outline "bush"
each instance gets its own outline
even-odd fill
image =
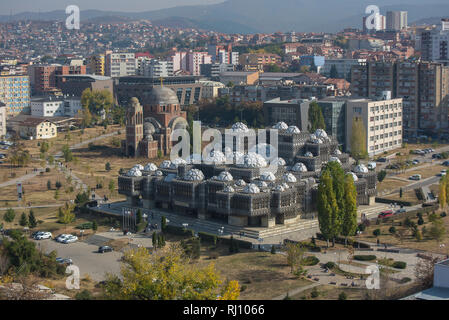
[[[313,298],[317,298],[319,295],[319,293],[316,287],[314,287],[311,292],[311,297]]]
[[[373,231],[373,235],[376,237],[377,237],[381,234],[381,230],[380,229],[376,229]]]
[[[328,262],[323,266],[328,269],[333,269],[336,265],[334,262],[330,261]]]
[[[395,261],[392,266],[395,268],[400,269],[405,269],[407,265],[406,262],[400,261]]]
[[[362,232],[365,231],[366,227],[366,225],[364,224],[359,224],[358,226],[358,230]]]
[[[76,294],[75,297],[76,300],[92,300],[93,298],[92,294],[87,290],[86,289]]]
[[[305,266],[313,266],[318,264],[320,260],[317,257],[313,256],[307,256],[309,257],[305,257],[301,262],[302,265]]]
[[[420,225],[423,225],[424,223],[424,219],[421,217],[419,217],[417,222],[419,226]]]
[[[392,234],[395,234],[396,232],[396,228],[393,226],[389,228],[389,232]]]
[[[354,260],[363,261],[372,261],[377,259],[378,258],[374,255],[354,255]]]
[[[339,300],[347,300],[347,296],[345,292],[341,292],[338,297]]]

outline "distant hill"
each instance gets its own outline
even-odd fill
[[[366,6],[372,4],[372,0],[346,0],[342,1],[330,0],[311,1],[307,0],[228,0],[222,3],[209,5],[180,6],[166,9],[134,13],[93,10],[81,11],[81,21],[101,21],[111,22],[142,19],[149,20],[156,24],[171,27],[188,27],[212,30],[227,33],[245,33],[286,31],[311,32],[334,32],[339,31],[346,27],[354,27],[361,28],[362,18],[365,14]],[[376,0],[376,4],[380,7],[381,13],[385,14],[387,10],[400,10],[409,11],[408,19],[411,23],[432,17],[445,16],[449,15],[449,2],[441,0],[434,0],[434,4],[424,3],[420,0]],[[11,16],[6,15],[0,16],[0,22],[23,20],[65,20],[66,16],[64,10],[41,13],[22,13]],[[102,18],[97,20],[93,18]]]

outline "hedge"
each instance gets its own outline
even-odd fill
[[[368,244],[351,239],[347,239],[347,244],[350,245],[351,245],[355,248],[372,248]],[[345,238],[341,237],[336,237],[335,240],[336,243],[341,244],[345,244]],[[326,240],[322,234],[320,233],[316,233],[317,239],[321,240],[326,241]],[[333,239],[329,239],[330,242]]]
[[[378,258],[374,255],[354,255],[354,260],[363,261],[372,261],[377,259]]]
[[[330,261],[328,262],[323,266],[328,269],[333,269],[336,265],[334,262]]]
[[[193,230],[182,228],[184,227],[179,227],[171,225],[167,225],[164,231],[165,232],[170,233],[176,235],[184,236],[189,237],[193,236],[194,232]]]
[[[215,235],[203,232],[198,232],[198,235],[201,240],[202,241],[206,242],[210,242],[216,244],[218,237]]]
[[[395,199],[391,199],[376,197],[374,202],[383,203],[391,204],[395,203],[398,205],[408,206],[412,206],[418,204],[419,202],[415,201],[417,202],[404,201]]]
[[[395,268],[400,269],[405,269],[407,265],[407,263],[402,261],[395,261],[392,266]]]
[[[317,257],[313,256],[309,256],[305,258],[301,261],[301,264],[304,266],[313,266],[319,263],[320,260]]]

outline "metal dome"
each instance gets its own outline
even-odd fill
[[[294,183],[298,181],[297,180],[296,178],[293,174],[289,173],[287,173],[283,175],[283,181],[290,183]]]
[[[266,167],[267,163],[265,159],[260,155],[256,153],[252,152],[248,153],[249,154],[244,155],[242,163],[237,163],[238,166],[246,168],[259,168]]]
[[[215,150],[211,152],[210,153],[205,160],[205,162],[217,164],[220,163],[224,163],[226,162],[226,158],[224,154],[220,151]]]
[[[204,180],[204,175],[201,170],[195,169],[191,169],[185,174],[184,179],[188,181],[200,181]]]
[[[184,165],[188,163],[183,159],[181,158],[178,158],[174,160],[173,161],[170,165],[170,169],[177,169],[179,165]]]
[[[329,160],[329,162],[336,162],[340,164],[341,166],[341,162],[339,158],[337,157],[330,157]]]
[[[284,192],[285,190],[283,186],[281,185],[277,185],[273,188],[273,192],[274,191]]]
[[[142,173],[138,168],[134,167],[127,172],[127,176],[134,177],[141,177],[142,175]]]
[[[356,173],[367,173],[369,172],[368,168],[364,165],[362,164],[360,164],[356,166],[353,171]]]
[[[273,160],[272,160],[270,164],[281,166],[285,166],[286,165],[286,161],[283,158],[279,157],[277,158],[276,158]]]
[[[305,153],[304,156],[307,157],[313,157],[313,154],[309,151]]]
[[[349,172],[348,175],[352,175],[354,182],[358,181],[358,178],[356,174],[352,172]]]
[[[159,168],[166,169],[170,168],[171,164],[171,161],[169,160],[165,160],[160,164]]]
[[[280,121],[282,122],[279,122],[272,126],[273,129],[283,130],[287,130],[288,129],[288,125],[284,122]]]
[[[241,122],[236,122],[238,123],[233,124],[231,128],[233,132],[248,132],[249,130],[247,126],[245,124]]]
[[[229,172],[225,171],[221,172],[218,176],[217,178],[216,176],[216,180],[223,181],[233,181],[233,177]]]
[[[262,181],[268,181],[272,182],[276,180],[276,179],[275,175],[271,172],[265,172],[267,173],[262,173],[260,177],[258,178]]]
[[[316,137],[320,139],[324,139],[328,138],[328,136],[326,132],[324,131],[326,130],[321,129],[317,129],[314,134],[315,134]]]
[[[294,126],[289,126],[287,130],[288,134],[289,133],[299,134],[301,132],[298,127]]]
[[[141,171],[145,170],[143,169],[145,168],[141,165],[139,164],[137,164],[132,168],[134,169],[135,168]]]
[[[268,187],[268,185],[265,181],[259,180],[255,181],[254,184],[255,184],[260,188],[264,188]]]
[[[334,153],[334,155],[340,155],[343,153],[338,149],[336,149]]]
[[[153,163],[149,163],[144,167],[144,171],[149,171],[153,172],[157,171],[157,166]]]
[[[306,166],[303,163],[299,162],[295,164],[291,169],[292,171],[299,172],[306,172],[308,171]]]
[[[260,193],[260,189],[255,184],[251,183],[244,187],[243,192],[246,193],[251,194],[255,194]]]
[[[153,105],[160,105],[164,106],[169,105],[179,105],[179,101],[177,96],[175,92],[171,89],[167,87],[159,86],[155,86],[146,94],[145,99],[146,104]]]
[[[230,186],[226,186],[223,190],[223,192],[226,192],[231,193],[235,192],[235,189],[234,188]]]
[[[235,184],[235,185],[240,187],[245,186],[246,186],[246,182],[242,179],[240,179],[236,181]]]

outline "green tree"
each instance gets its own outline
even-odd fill
[[[440,219],[435,219],[432,223],[430,228],[427,232],[429,237],[434,240],[437,241],[438,244],[443,240],[446,234],[446,228],[445,228],[442,220]]]
[[[378,181],[381,182],[384,180],[387,174],[388,173],[384,170],[382,170],[378,172],[377,177]]]
[[[342,226],[341,233],[345,238],[345,242],[347,242],[347,237],[355,234],[357,227],[357,210],[356,197],[357,195],[352,175],[345,175],[344,192],[345,190],[344,199],[344,205]]]
[[[365,127],[361,118],[362,117],[354,117],[352,120],[352,130],[350,140],[350,152],[352,157],[358,161],[358,160],[366,158],[367,154],[366,134]]]
[[[47,189],[50,190],[51,190],[52,186],[51,182],[49,179],[47,182]]]
[[[167,220],[165,216],[162,216],[161,219],[161,230],[164,232],[167,226]]]
[[[98,229],[98,225],[95,219],[92,223],[92,229],[95,233]]]
[[[28,226],[28,219],[25,213],[26,212],[23,212],[20,219],[19,224],[24,227]]]
[[[109,172],[111,169],[111,165],[108,161],[105,165],[105,170]]]
[[[136,224],[139,225],[142,221],[142,213],[141,209],[138,209],[136,215]]]
[[[12,208],[8,208],[6,212],[3,217],[4,221],[8,222],[10,223],[14,221],[15,217],[15,212]]]
[[[314,132],[318,129],[321,129],[326,130],[324,118],[323,116],[321,107],[314,101],[310,103],[308,113],[310,129],[309,130],[310,132]]]
[[[35,217],[34,215],[34,211],[31,209],[28,216],[29,226],[29,227],[33,229],[34,228],[37,226],[37,222]]]
[[[63,146],[62,151],[65,162],[71,162],[73,160],[73,156],[72,151],[71,151],[69,146],[67,144]]]
[[[114,180],[111,179],[109,183],[108,188],[111,196],[111,198],[114,193],[115,191],[115,184]]]
[[[74,221],[75,219],[75,215],[73,212],[74,207],[68,203],[64,203],[66,204],[64,206],[59,208],[58,213],[58,222],[66,225]]]
[[[317,202],[319,227],[322,234],[326,240],[329,247],[329,241],[330,239],[334,240],[337,235],[339,230],[336,226],[336,222],[338,219],[338,208],[334,190],[333,191],[333,187],[332,178],[329,171],[325,170],[322,174],[320,178],[320,183],[318,187],[318,197]]]

